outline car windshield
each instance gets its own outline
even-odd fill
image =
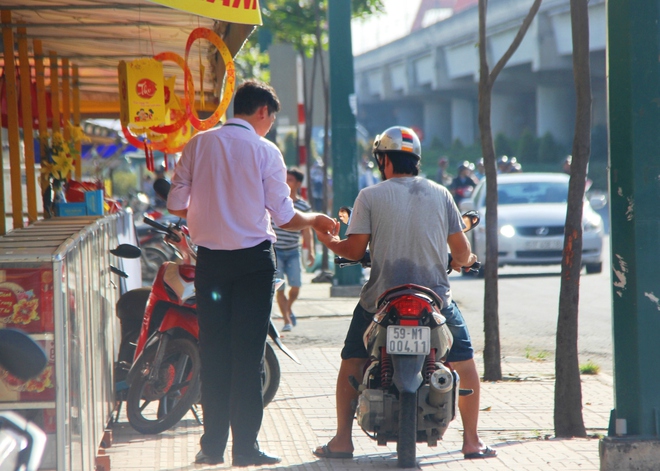
[[[540,182],[519,182],[502,184],[498,185],[498,204],[502,205],[534,203],[566,203],[568,192],[568,182]]]

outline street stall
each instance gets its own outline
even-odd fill
[[[139,270],[108,252],[121,243],[136,243],[133,216],[110,198],[104,184],[83,175],[84,118],[120,118],[125,141],[144,153],[147,170],[154,171],[153,151],[174,154],[197,132],[216,126],[231,102],[236,76],[232,60],[261,19],[258,0],[231,2],[196,2],[169,0],[126,2],[79,0],[57,2],[42,0],[4,0],[0,9],[4,50],[0,59],[1,144],[8,149],[0,161],[0,328],[15,328],[26,332],[45,349],[50,362],[39,377],[22,382],[0,369],[0,410],[18,411],[46,432],[47,444],[40,470],[108,470],[110,464],[100,446],[111,446],[111,432],[107,428],[116,406],[113,373],[120,336],[114,306],[122,291],[140,284]],[[131,274],[127,282],[111,272],[110,265],[119,266]]]

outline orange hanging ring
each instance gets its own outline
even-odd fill
[[[186,96],[186,113],[193,127],[199,130],[208,130],[217,124],[227,109],[232,98],[236,79],[234,63],[232,56],[228,48],[222,39],[214,32],[207,28],[196,28],[191,33],[188,38],[185,51],[185,64],[187,66],[189,54],[192,44],[198,39],[205,39],[215,45],[223,59],[226,71],[225,89],[219,104],[217,108],[209,118],[200,121],[193,109],[194,99],[194,90],[192,86],[189,86],[189,79],[192,84],[192,75],[188,67],[184,69],[185,78],[184,83],[184,93]]]
[[[184,73],[184,80],[188,80],[190,76],[190,87],[194,87],[194,84],[192,80],[192,75],[188,69],[187,61],[186,61],[179,55],[173,52],[163,52],[154,56],[154,59],[162,62],[166,60],[174,62],[181,68]],[[157,125],[148,128],[151,130],[163,134],[168,134],[177,131],[185,124],[188,119],[187,112],[184,112],[174,123],[167,125]],[[184,93],[184,108],[188,110],[188,97],[186,93]],[[171,94],[175,93],[172,89]]]

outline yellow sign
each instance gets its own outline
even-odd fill
[[[120,104],[120,119],[123,125],[143,128],[163,124],[165,120],[165,91],[162,62],[152,59],[138,59],[130,62],[120,61],[118,68]]]
[[[262,25],[259,2],[258,0],[151,0],[152,2],[205,17],[228,22],[255,25]]]

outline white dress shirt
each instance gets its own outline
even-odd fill
[[[193,243],[214,250],[234,250],[253,247],[266,240],[275,242],[276,237],[271,225],[271,217],[278,226],[288,223],[295,214],[289,188],[286,182],[286,168],[281,152],[273,143],[258,135],[250,124],[242,119],[232,118],[222,127],[212,129],[194,136],[185,147],[176,168],[168,198],[167,207],[172,210],[187,210],[187,222]]]

